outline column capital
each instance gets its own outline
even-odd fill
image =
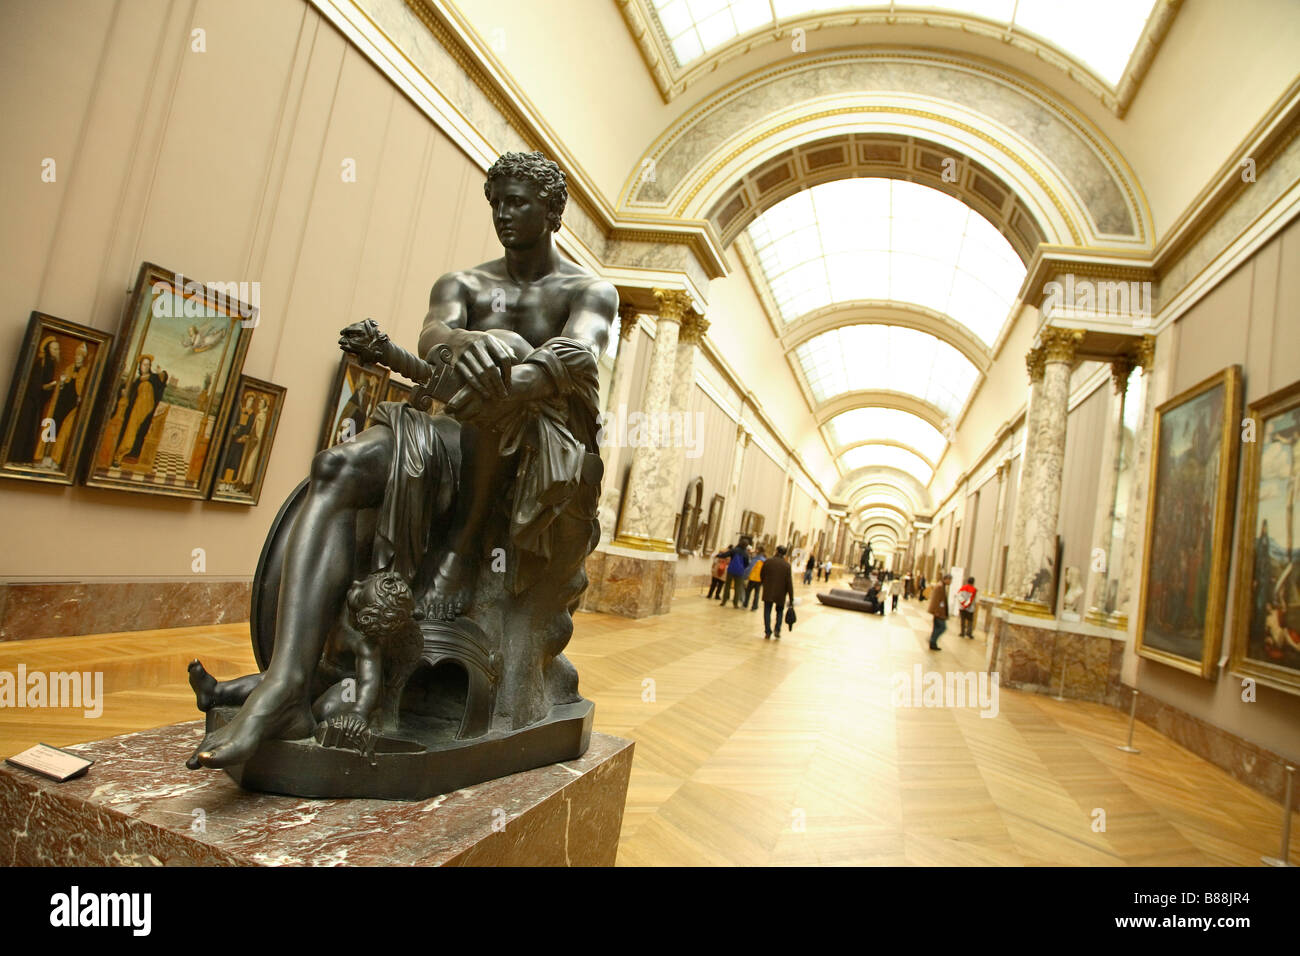
[[[1042,331],[1040,347],[1045,350],[1045,361],[1049,363],[1068,363],[1073,361],[1077,347],[1083,341],[1084,331],[1053,327],[1049,326]]]
[[[747,447],[750,442],[751,437],[751,433],[744,424],[737,423],[736,441],[742,448]]]
[[[690,343],[698,343],[702,340],[710,325],[709,321],[703,316],[691,309],[686,309],[680,321],[679,342]]]
[[[1029,349],[1025,356],[1026,367],[1031,383],[1040,383],[1043,379],[1045,371],[1046,357],[1045,350],[1040,346]]]
[[[619,325],[618,334],[620,341],[627,341],[638,324],[639,311],[631,305],[625,304],[619,306]]]
[[[1136,363],[1130,355],[1118,355],[1110,363],[1112,380],[1115,394],[1121,395],[1126,391],[1130,375]]]
[[[684,315],[691,309],[691,298],[684,290],[662,289],[657,288],[653,290],[653,294],[659,306],[658,320],[681,323]]]
[[[1144,370],[1144,374],[1149,373],[1154,362],[1155,348],[1156,341],[1154,336],[1147,335],[1142,337],[1141,341],[1134,348],[1132,359],[1133,364],[1140,367]]]

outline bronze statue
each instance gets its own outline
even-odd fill
[[[343,329],[339,346],[369,362],[381,362],[420,384],[408,404],[382,403],[371,428],[315,456],[309,476],[282,508],[268,536],[254,582],[252,632],[261,673],[218,684],[196,660],[189,670],[200,708],[208,713],[208,734],[186,765],[224,768],[248,787],[309,796],[421,797],[583,753],[590,735],[591,704],[578,696],[576,671],[562,654],[572,632],[572,614],[586,585],[584,561],[600,538],[596,515],[603,469],[597,444],[598,360],[619,305],[616,289],[560,255],[552,242],[567,200],[564,173],[539,153],[506,153],[488,171],[485,190],[504,257],[437,279],[419,341],[422,360],[393,345],[370,319]],[[443,415],[426,412],[433,400],[446,402]]]

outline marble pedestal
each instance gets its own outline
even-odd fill
[[[597,549],[587,558],[586,567],[589,583],[582,605],[583,610],[606,612],[629,618],[640,618],[669,612],[676,583],[676,555],[640,556],[619,551]]]
[[[1058,629],[1056,622],[1044,620],[1040,626],[1002,613],[992,617],[989,635],[989,671],[998,673],[1001,686],[1054,694],[1062,690],[1061,678],[1064,673],[1064,697],[1099,702],[1116,706],[1121,698],[1120,671],[1123,657],[1124,641],[1091,634]]]
[[[594,732],[584,757],[501,778],[419,802],[303,799],[244,791],[221,771],[188,771],[183,762],[203,737],[203,721],[193,721],[66,748],[97,760],[84,777],[61,784],[0,763],[0,862],[12,865],[305,865],[575,865],[614,865],[633,753],[633,742]]]

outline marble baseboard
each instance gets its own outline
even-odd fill
[[[6,641],[248,621],[252,581],[212,581],[197,577],[193,580],[127,582],[0,583],[0,641]]]
[[[1063,697],[1088,700],[1117,706],[1123,697],[1120,676],[1124,646],[1124,642],[1102,637],[1038,627],[995,617],[990,635],[989,670],[999,672],[1000,685],[1055,695],[1062,692],[1062,674],[1064,678]]]
[[[97,760],[84,777],[60,784],[7,765],[0,765],[0,859],[15,865],[179,865],[298,866],[371,865],[408,866],[457,865],[612,866],[615,860],[633,754],[632,741],[593,732],[588,752],[578,759],[512,775],[420,802],[368,800],[314,800],[242,791],[223,771],[187,771],[183,761],[202,738],[203,722],[192,721],[67,748]]]
[[[1284,766],[1293,761],[1201,719],[1175,706],[1140,692],[1136,714],[1138,720],[1163,734],[1181,746],[1227,772],[1240,782],[1280,804],[1284,800],[1285,780]],[[1115,706],[1127,715],[1131,705],[1132,688],[1124,684]]]
[[[676,562],[653,559],[645,559],[596,550],[587,558],[586,567],[589,584],[583,600],[582,609],[610,613],[629,618],[638,618],[668,613],[676,583]]]

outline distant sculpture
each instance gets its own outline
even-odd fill
[[[416,799],[582,754],[590,737],[592,705],[578,695],[576,671],[562,653],[572,633],[572,615],[587,584],[583,563],[600,538],[597,512],[603,468],[597,447],[598,359],[619,306],[615,288],[559,255],[552,241],[567,199],[564,173],[539,153],[506,153],[489,169],[485,190],[504,257],[437,279],[419,340],[423,360],[395,346],[370,319],[342,330],[339,346],[367,363],[382,363],[418,384],[408,404],[381,403],[370,428],[315,456],[309,478],[290,496],[271,528],[255,578],[251,626],[260,673],[219,684],[195,661],[190,675],[200,709],[208,713],[207,734],[186,765],[225,769],[246,787],[307,796],[363,796]],[[433,401],[445,402],[445,414],[428,414]]]
[[[1071,566],[1065,566],[1064,593],[1062,601],[1062,617],[1071,620],[1080,620],[1084,590],[1078,568]]]

